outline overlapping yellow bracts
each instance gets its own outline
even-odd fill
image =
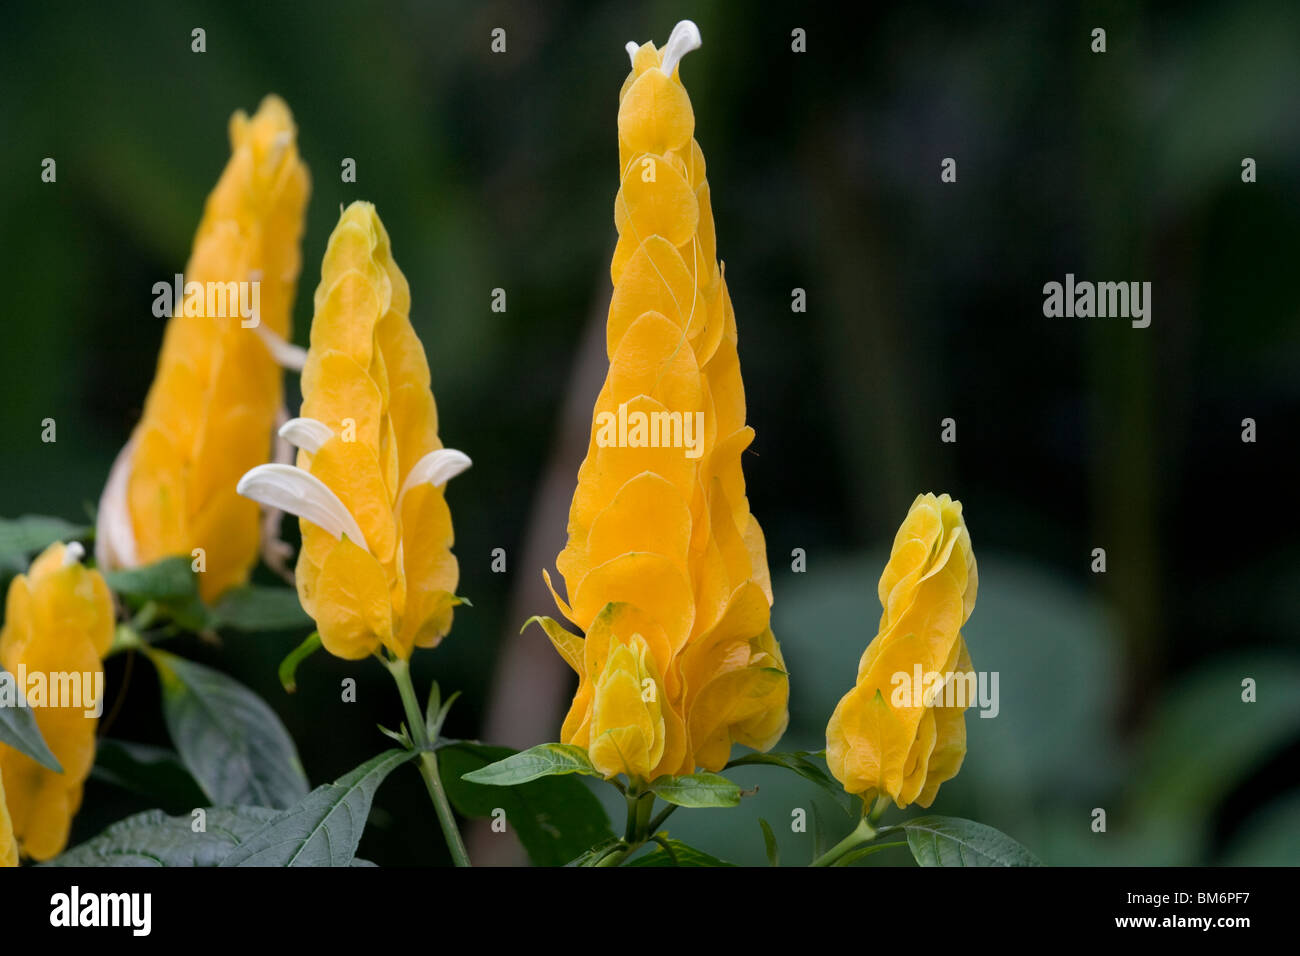
[[[579,688],[561,730],[562,741],[585,747],[602,774],[645,778],[723,767],[734,741],[762,750],[776,743],[787,724],[788,682],[779,648],[769,626],[771,592],[762,531],[748,508],[740,457],[755,434],[745,423],[745,400],[738,359],[736,323],[716,252],[703,155],[693,137],[693,110],[675,69],[670,77],[661,70],[662,53],[648,42],[633,53],[633,70],[622,90],[618,121],[622,175],[614,212],[619,240],[610,270],[614,285],[607,325],[609,372],[595,405],[591,440],[571,506],[566,547],[556,560],[570,601],[555,597],[563,615],[585,632],[585,640],[548,619],[541,622],[559,651],[580,676]],[[697,455],[661,440],[659,447],[628,447],[601,441],[602,425],[622,407],[629,413],[676,415],[689,422],[702,414],[703,436]]]
[[[6,861],[5,823],[11,821],[12,834],[24,856],[46,861],[65,849],[72,819],[81,803],[83,785],[93,765],[97,719],[86,715],[95,688],[84,684],[85,677],[102,673],[102,659],[113,641],[114,615],[111,595],[101,574],[85,567],[59,542],[46,549],[32,564],[27,574],[15,577],[8,590],[4,628],[0,633],[0,662],[10,674],[42,675],[47,687],[52,686],[55,675],[79,673],[83,682],[80,706],[55,707],[49,697],[33,710],[41,734],[63,769],[63,774],[48,769],[14,749],[0,743],[0,788],[8,815],[0,807],[0,864]]]
[[[297,465],[325,484],[354,517],[365,541],[338,538],[304,518],[301,522],[303,545],[295,572],[302,606],[317,622],[323,645],[336,656],[357,660],[384,646],[403,659],[416,647],[434,647],[450,630],[458,578],[451,519],[442,487],[409,479],[414,465],[442,446],[424,350],[409,321],[410,287],[392,257],[389,238],[371,203],[355,202],[344,212],[329,241],[316,294],[310,346],[302,378],[302,417],[324,423],[334,434],[314,452],[299,450]]]
[[[19,858],[18,845],[13,833],[12,824],[5,800],[2,772],[0,775],[0,868],[17,866]]]
[[[943,690],[932,702],[900,691],[914,686],[916,674],[936,674],[954,681],[972,673],[972,663],[960,631],[973,609],[977,591],[977,566],[960,504],[944,495],[923,494],[916,498],[894,541],[891,556],[878,585],[883,610],[878,633],[861,658],[855,687],[840,700],[827,726],[827,760],[830,771],[850,793],[888,795],[900,808],[914,802],[928,808],[942,783],[957,774],[966,752],[964,711],[971,699],[954,693],[952,702]]]
[[[227,308],[228,317],[190,313],[206,313],[206,295],[201,302],[177,303],[166,330],[155,377],[134,435],[126,492],[137,564],[204,548],[206,568],[198,583],[206,601],[246,578],[258,555],[259,519],[257,504],[235,494],[235,482],[245,471],[268,458],[276,415],[282,403],[282,374],[259,330],[244,327],[237,308]],[[240,110],[230,120],[231,157],[206,205],[185,273],[186,284],[260,282],[260,323],[282,340],[290,337],[291,309],[300,267],[300,240],[310,178],[296,151],[296,132],[290,112],[280,98],[268,96],[251,119]]]

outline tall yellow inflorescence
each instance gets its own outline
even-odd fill
[[[966,752],[964,709],[972,702],[975,675],[961,630],[974,608],[978,586],[977,565],[960,503],[945,495],[918,495],[897,534],[878,588],[883,610],[878,632],[861,657],[855,686],[839,701],[827,728],[827,764],[849,793],[890,797],[900,808],[915,803],[928,808],[942,783],[958,773]]]
[[[569,600],[554,594],[559,609],[585,636],[546,618],[540,623],[581,681],[561,731],[562,742],[584,746],[601,773],[646,779],[724,766],[735,741],[763,751],[779,740],[787,722],[788,677],[769,623],[772,598],[763,535],[748,506],[740,457],[751,442],[737,348],[737,328],[716,247],[703,154],[694,139],[694,111],[676,70],[682,55],[700,44],[694,25],[684,21],[664,47],[628,45],[633,68],[621,91],[618,124],[622,175],[614,210],[619,239],[611,266],[613,292],[607,320],[608,375],[595,405],[590,443],[571,506],[567,545],[557,560]]]
[[[0,743],[0,865],[16,862],[16,853],[41,861],[54,857],[65,848],[72,820],[81,804],[82,788],[94,762],[97,715],[103,707],[103,658],[113,641],[114,613],[111,595],[101,574],[81,565],[81,545],[54,543],[32,562],[27,574],[14,577],[7,594],[4,626],[0,634],[0,664],[12,675],[27,675],[26,685],[18,688],[26,696],[43,738],[64,772],[49,769],[9,746]]]
[[[268,95],[252,118],[240,111],[230,119],[231,158],[206,204],[186,269],[182,301],[175,301],[142,417],[111,475],[101,506],[96,554],[102,567],[135,566],[173,555],[200,558],[199,588],[205,601],[246,580],[259,551],[259,516],[256,504],[235,494],[238,476],[269,456],[276,417],[282,406],[282,373],[273,352],[291,336],[291,312],[300,266],[300,240],[310,184],[307,170],[298,156],[293,118],[281,99]]]
[[[238,483],[241,494],[299,516],[303,542],[295,574],[301,605],[315,619],[324,648],[337,656],[356,660],[384,648],[401,659],[409,658],[415,647],[434,647],[450,630],[458,578],[450,513],[443,493],[447,481],[470,465],[464,453],[442,447],[428,363],[409,318],[411,290],[392,256],[389,237],[372,204],[356,201],[344,212],[329,241],[316,294],[309,349],[302,375],[302,416],[288,421],[279,433],[299,448],[296,466],[270,464],[253,469]]]

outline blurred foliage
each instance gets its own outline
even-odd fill
[[[679,16],[695,17],[706,44],[683,65],[706,158],[757,441],[745,464],[752,511],[763,521],[775,574],[776,624],[792,673],[792,725],[781,750],[821,749],[823,725],[879,619],[874,587],[889,539],[916,491],[948,491],[964,502],[981,567],[981,595],[967,634],[976,667],[1001,673],[999,717],[969,716],[969,758],[934,808],[1003,828],[1047,862],[1296,862],[1300,835],[1300,716],[1296,711],[1300,618],[1294,599],[1300,550],[1261,518],[1295,478],[1290,446],[1300,407],[1300,336],[1292,266],[1300,250],[1299,8],[1288,0],[1232,3],[871,5],[506,2],[207,2],[9,4],[0,40],[4,323],[0,512],[83,520],[141,409],[161,339],[150,287],[183,267],[203,200],[227,157],[226,118],[275,90],[293,107],[313,182],[294,334],[304,344],[321,254],[340,205],[358,197],[378,204],[413,292],[412,318],[430,357],[444,440],[476,461],[450,492],[467,607],[443,647],[415,657],[415,683],[463,690],[447,733],[475,736],[501,635],[513,580],[538,568],[489,573],[491,549],[519,550],[584,326],[606,297],[617,162],[614,113],[628,39],[663,41]],[[374,724],[397,725],[401,712],[382,669],[316,656],[300,668],[295,697],[279,688],[275,666],[305,635],[300,630],[187,641],[172,649],[231,674],[272,703],[297,743],[311,783],[336,779],[381,748]],[[813,784],[773,768],[746,767],[735,778],[761,791],[735,811],[678,811],[668,829],[728,861],[765,862],[760,816],[771,822],[786,864],[810,859],[812,836],[790,833],[791,807],[812,807],[832,843],[849,822]],[[384,865],[426,861],[441,841],[415,773],[396,773],[380,794],[360,853]],[[1041,286],[1070,272],[1090,278],[1153,281],[1153,327],[1041,317]],[[126,700],[102,729],[112,738],[164,745],[156,685],[115,658],[107,675]],[[155,803],[106,780],[91,781],[73,842]],[[806,574],[782,572],[794,547],[808,551]],[[1107,546],[1108,574],[1089,574],[1089,551]],[[1108,27],[1108,53],[1088,53],[1088,32]],[[958,419],[958,444],[938,442],[940,418]],[[939,184],[943,156],[958,158],[958,184]],[[808,54],[790,54],[791,27],[808,30]],[[508,29],[508,54],[488,52],[494,26]],[[1240,704],[1240,681],[1258,679],[1259,703]],[[1259,183],[1240,182],[1241,157],[1258,160]],[[43,157],[58,159],[58,184],[39,182]],[[358,704],[340,703],[342,678],[357,678]],[[1245,416],[1259,421],[1258,444],[1238,439]],[[789,312],[794,286],[808,290],[808,313]],[[339,182],[342,158],[357,159],[358,183]],[[1093,807],[1107,809],[1107,835],[1089,831]],[[489,311],[492,288],[508,290],[508,312]],[[207,53],[189,52],[193,27],[207,30]],[[57,419],[58,443],[39,441],[44,417]],[[869,863],[906,862],[906,851],[884,851]]]

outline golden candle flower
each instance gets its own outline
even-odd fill
[[[176,276],[177,296],[166,281],[154,286],[164,313],[171,311],[155,375],[139,424],[115,464],[100,505],[95,553],[101,568],[133,566],[201,549],[200,592],[206,601],[246,579],[257,557],[260,537],[258,506],[234,493],[238,476],[268,457],[277,414],[282,408],[282,373],[277,361],[290,335],[291,311],[300,265],[300,239],[309,187],[308,172],[297,155],[295,126],[287,106],[277,97],[268,96],[251,119],[240,110],[230,120],[232,155],[206,205],[183,278]]]
[[[54,543],[35,559],[26,575],[15,576],[8,589],[4,627],[0,634],[0,662],[11,675],[27,675],[26,683],[18,692],[26,694],[45,742],[64,770],[60,775],[5,744],[0,744],[0,792],[8,813],[0,812],[0,863],[6,859],[5,832],[8,828],[24,856],[46,861],[65,849],[72,818],[80,807],[83,785],[93,765],[98,710],[102,709],[102,659],[112,643],[115,619],[112,598],[102,575],[81,565],[81,545]],[[78,688],[77,700],[65,700],[62,692]]]
[[[567,546],[556,560],[569,600],[552,591],[563,616],[585,632],[585,638],[546,618],[540,621],[557,649],[580,676],[580,685],[562,728],[561,741],[585,747],[601,773],[643,778],[723,767],[735,741],[762,750],[774,745],[787,724],[788,681],[778,646],[769,626],[771,592],[762,531],[748,507],[740,456],[755,436],[745,421],[745,400],[737,349],[737,327],[717,253],[703,154],[693,137],[694,115],[676,66],[686,52],[699,46],[699,31],[688,20],[678,24],[665,47],[627,44],[633,67],[619,97],[618,128],[622,174],[614,212],[619,239],[611,266],[613,290],[607,321],[609,372],[594,408],[591,438],[570,511]]]
[[[434,647],[450,630],[458,575],[451,519],[444,495],[445,483],[470,465],[467,455],[442,446],[424,350],[409,320],[409,285],[392,257],[389,237],[371,203],[354,202],[343,214],[329,241],[316,294],[309,349],[302,375],[302,415],[284,424],[279,433],[299,449],[296,466],[269,464],[252,469],[238,482],[239,493],[298,516],[303,537],[295,576],[302,606],[316,621],[324,648],[342,658],[359,659],[386,647],[399,658],[408,659],[414,647]]]
[[[928,808],[942,783],[958,773],[966,752],[964,710],[971,700],[974,672],[960,629],[972,613],[977,591],[977,566],[960,504],[946,495],[918,495],[897,534],[878,591],[883,610],[878,632],[861,658],[855,686],[839,701],[827,728],[827,761],[830,771],[849,793],[887,795],[901,808],[914,802]]]

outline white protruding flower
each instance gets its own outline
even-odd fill
[[[702,46],[702,39],[698,28],[692,20],[682,20],[677,23],[662,50],[662,72],[671,77],[674,71],[685,54]],[[633,41],[628,41],[624,46],[635,69],[635,57],[640,45]]]
[[[409,490],[417,485],[424,484],[440,487],[469,468],[473,464],[467,455],[455,449],[443,448],[429,453],[422,458],[412,467],[404,481],[397,500],[396,511],[400,514],[404,497]]]
[[[318,478],[306,471],[291,465],[277,464],[265,464],[253,468],[240,479],[236,489],[239,494],[265,505],[289,513],[313,523],[339,540],[345,535],[361,548],[370,551],[365,538],[355,518],[334,492]]]
[[[137,566],[136,541],[127,499],[127,492],[136,440],[134,435],[119,452],[112,466],[97,509],[96,518],[95,552],[96,562],[100,569],[106,571]]]
[[[307,351],[283,338],[265,324],[257,323],[253,328],[278,365],[288,370],[301,372],[305,366]]]
[[[697,26],[690,20],[683,20],[677,23],[663,49],[662,64],[662,70],[666,75],[671,76],[679,63],[686,53],[699,48],[702,44],[702,39]]]
[[[302,417],[288,419],[280,428],[277,434],[294,446],[314,455],[334,434],[333,430],[318,420]]]

